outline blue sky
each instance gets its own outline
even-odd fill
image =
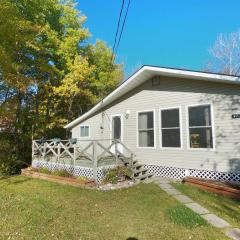
[[[124,67],[126,76],[144,64],[200,70],[203,68],[210,57],[208,50],[213,44],[219,33],[228,33],[240,29],[240,0],[139,0],[131,0],[131,3],[127,20],[117,56],[117,62],[124,63]],[[84,27],[89,29],[92,35],[90,41],[94,42],[98,39],[104,40],[111,48],[113,45],[118,17],[121,5],[121,0],[79,0],[78,8],[88,17]]]

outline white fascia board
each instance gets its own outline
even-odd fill
[[[64,128],[71,128],[88,117],[92,114],[99,110],[110,103],[115,100],[119,97],[123,95],[135,87],[135,85],[136,85],[140,84],[140,80],[138,84],[133,84],[137,82],[136,81],[137,77],[141,75],[144,70],[144,67],[142,68],[134,74],[111,93],[107,96],[101,101],[97,104],[91,109],[87,112],[73,121],[66,125]]]
[[[200,80],[218,82],[222,82],[232,84],[240,84],[240,77],[209,73],[193,71],[178,69],[166,68],[150,66],[143,66],[129,78],[111,93],[91,109],[87,112],[73,121],[66,125],[64,128],[68,129],[73,127],[104,107],[120,97],[133,89],[141,84],[148,79],[148,77],[156,75],[173,77],[191,79],[196,80]]]
[[[212,73],[208,73],[195,71],[191,71],[178,69],[171,69],[166,68],[156,67],[147,66],[146,69],[146,70],[155,72],[155,74],[158,74],[164,76],[174,77],[191,79],[196,80],[201,80],[219,82],[223,82],[233,84],[240,84],[240,77],[236,76],[225,75]]]

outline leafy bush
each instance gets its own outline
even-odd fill
[[[35,170],[37,171],[44,174],[49,174],[57,176],[67,177],[71,177],[73,175],[68,171],[63,169],[51,171],[47,168],[45,167],[41,167]]]
[[[111,169],[108,170],[105,175],[105,179],[103,179],[107,182],[112,183],[116,183],[120,180],[123,180],[131,178],[132,172],[130,169],[124,166],[118,166],[118,167]]]
[[[38,172],[45,174],[51,174],[51,171],[49,169],[42,167],[40,168],[38,168]]]
[[[16,157],[17,156],[12,155],[6,156],[8,155],[4,156],[6,157],[0,158],[0,176],[8,175],[12,175],[20,173],[21,168],[25,168],[27,165]]]
[[[182,225],[186,227],[191,228],[199,226],[207,225],[207,222],[198,214],[194,212],[190,209],[182,205],[178,205],[175,207],[167,209],[167,211],[166,212],[171,221],[176,224]]]
[[[60,169],[62,170],[54,170],[52,173],[52,175],[64,177],[72,177],[72,174],[68,171],[64,169]]]
[[[90,180],[86,177],[82,176],[81,176],[76,179],[82,184],[84,184]]]
[[[0,176],[6,175],[10,175],[19,174],[22,168],[26,168],[29,164],[31,161],[31,150],[28,149],[27,144],[27,140],[26,142],[22,139],[18,141],[18,140],[17,136],[13,136],[13,134],[9,134],[4,132],[0,132]],[[20,142],[20,147],[17,147],[16,141]],[[31,146],[31,142],[29,145]]]
[[[112,169],[108,171],[105,177],[105,181],[108,182],[113,183],[117,183],[118,179],[117,171],[114,169]]]

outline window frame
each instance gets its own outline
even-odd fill
[[[79,131],[80,134],[80,138],[90,138],[90,125],[84,124],[85,125],[80,125],[79,128],[80,133]],[[81,136],[81,127],[88,127],[89,131],[89,132],[88,136]]]
[[[159,108],[159,137],[160,149],[165,150],[183,150],[183,145],[182,122],[182,107],[180,106],[171,106],[173,107],[169,107]],[[179,120],[180,138],[180,147],[163,147],[162,138],[162,129],[179,129],[177,128],[162,128],[162,110],[175,110],[173,109],[178,109],[179,111]]]
[[[189,105],[186,106],[186,124],[187,142],[187,149],[193,151],[214,151],[216,150],[215,139],[215,128],[214,113],[213,104],[212,102],[208,102],[206,103],[201,103]],[[200,106],[210,106],[211,125],[212,126],[198,126],[195,128],[201,128],[206,127],[204,128],[211,127],[212,129],[212,143],[213,147],[211,148],[192,148],[190,145],[190,138],[189,133],[190,135],[189,117],[189,108],[192,107],[197,107]]]
[[[147,110],[141,110],[136,112],[136,138],[137,148],[142,149],[156,149],[156,144],[157,146],[156,141],[156,118],[155,109],[151,109]],[[153,133],[154,137],[154,146],[146,147],[139,146],[139,132],[138,125],[139,121],[138,118],[140,113],[145,113],[148,112],[153,112],[153,124],[154,124],[153,128],[154,134]]]

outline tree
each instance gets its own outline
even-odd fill
[[[0,124],[8,122],[8,127],[0,129],[0,173],[5,168],[10,172],[19,171],[20,167],[28,164],[31,159],[31,137],[38,138],[43,136],[50,137],[65,137],[63,125],[82,114],[117,86],[122,77],[122,66],[111,62],[112,52],[103,42],[99,41],[94,45],[87,43],[90,34],[88,30],[83,27],[86,17],[77,10],[75,2],[70,0],[26,0],[0,0],[0,120]],[[16,168],[8,166],[9,162],[16,163]]]
[[[212,55],[213,59],[210,63],[208,68],[212,69],[211,70],[226,74],[235,75],[236,75],[240,74],[240,30],[236,31],[229,34],[220,34],[215,42],[213,46],[210,50],[210,54]]]
[[[55,96],[55,108],[60,110],[54,115],[59,119],[53,122],[64,125],[68,122],[74,119],[85,112],[115,88],[117,85],[123,78],[122,67],[121,65],[117,65],[112,62],[112,51],[107,47],[105,43],[97,40],[96,45],[87,45],[83,52],[82,56],[79,56],[77,52],[75,52],[75,57],[74,61],[68,64],[69,72],[62,80],[59,86],[53,88],[53,93]]]
[[[93,45],[89,45],[88,48],[88,53],[89,61],[91,65],[95,66],[93,73],[90,77],[90,87],[94,95],[98,97],[98,100],[102,99],[105,96],[110,92],[113,91],[116,86],[123,78],[122,65],[118,65],[113,63],[112,60],[112,51],[108,48],[104,42],[98,40],[95,46]],[[108,84],[105,83],[107,82]]]

